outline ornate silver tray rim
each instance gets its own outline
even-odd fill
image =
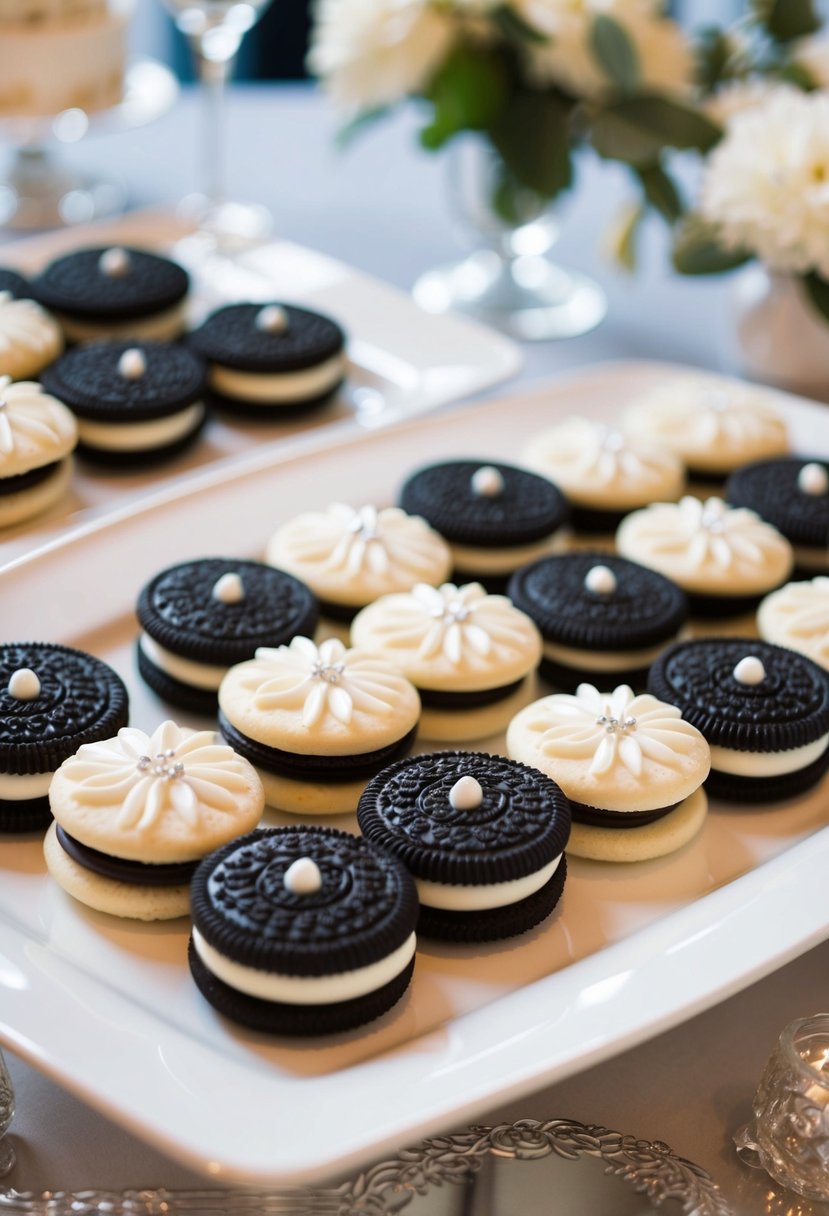
[[[279,1216],[381,1216],[402,1211],[416,1195],[426,1195],[432,1187],[469,1182],[491,1156],[527,1160],[553,1155],[575,1161],[584,1156],[601,1160],[606,1175],[616,1176],[657,1208],[668,1201],[677,1201],[684,1216],[733,1216],[732,1210],[705,1169],[679,1156],[664,1142],[642,1140],[596,1125],[587,1125],[568,1119],[535,1120],[529,1118],[490,1127],[474,1125],[464,1132],[433,1137],[412,1148],[401,1150],[394,1159],[376,1164],[354,1178],[330,1189],[238,1190],[132,1190],[121,1193],[96,1191],[35,1193],[0,1189],[0,1213],[17,1213],[32,1216],[169,1216],[188,1213],[203,1216]]]

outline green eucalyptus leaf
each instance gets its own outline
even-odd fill
[[[829,321],[829,282],[814,272],[803,276],[803,283],[810,302],[824,320]]]
[[[640,81],[640,67],[638,54],[635,46],[623,25],[611,16],[600,14],[592,22],[590,34],[590,47],[594,57],[603,71],[616,88],[622,93],[632,93],[637,87]]]
[[[493,20],[507,40],[521,44],[525,43],[546,44],[549,40],[542,32],[532,25],[514,8],[508,4],[502,4],[493,10],[491,14]]]
[[[664,168],[659,163],[647,166],[639,166],[634,171],[640,180],[646,200],[670,224],[675,223],[683,213],[683,204],[676,184]]]
[[[357,136],[381,119],[388,115],[391,107],[387,106],[383,106],[361,112],[339,129],[336,135],[336,146],[340,149],[346,149]]]
[[[513,94],[489,128],[489,137],[507,168],[519,184],[547,198],[552,198],[571,185],[572,177],[569,119],[571,107],[555,91],[519,90]]]
[[[605,158],[620,160],[636,166],[653,165],[664,148],[708,150],[721,138],[721,129],[701,112],[659,95],[638,95],[620,99],[599,110],[592,120],[591,141],[597,152]]]
[[[692,212],[675,229],[672,253],[672,260],[675,270],[688,275],[704,275],[721,273],[740,267],[754,255],[746,251],[725,249],[720,242],[718,226]]]
[[[813,0],[754,0],[754,11],[772,38],[779,42],[786,42],[813,34],[820,29],[821,21],[816,12]]]
[[[462,131],[485,129],[502,107],[507,93],[507,76],[503,60],[492,47],[460,43],[450,53],[431,81],[424,95],[433,106],[432,120],[421,133],[421,144],[430,149],[439,148],[450,138]]]
[[[802,64],[792,61],[784,63],[780,68],[778,75],[781,80],[805,92],[815,91],[819,86],[808,69]]]
[[[726,33],[717,27],[706,27],[700,31],[696,48],[696,78],[705,92],[713,92],[718,85],[730,76],[730,67],[733,56],[733,46]]]

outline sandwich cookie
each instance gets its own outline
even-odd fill
[[[593,535],[612,534],[627,512],[656,501],[676,501],[684,490],[685,474],[681,461],[668,449],[646,440],[632,439],[619,430],[585,418],[573,417],[533,437],[522,451],[523,463],[556,483],[568,498],[571,508],[571,522],[575,532]]]
[[[509,575],[521,565],[545,555],[563,543],[561,530],[569,518],[569,509],[562,493],[545,477],[506,464],[456,460],[424,467],[412,474],[401,489],[400,504],[405,511],[422,516],[450,544],[455,582],[481,582],[489,591],[503,592]]]
[[[229,667],[253,656],[260,645],[278,646],[299,634],[313,632],[319,614],[315,598],[305,585],[287,573],[258,562],[224,558],[202,558],[172,566],[158,573],[140,592],[136,611],[142,631],[137,644],[138,670],[145,681],[162,699],[198,713],[216,715],[217,691]]]
[[[795,567],[805,574],[829,573],[829,462],[800,457],[755,462],[739,469],[728,480],[725,493],[727,500],[734,506],[752,509],[782,534],[793,547]]]
[[[819,576],[809,581],[793,582],[764,598],[757,612],[757,625],[759,634],[765,641],[799,652],[829,671],[829,577]]]
[[[444,584],[438,588],[419,583],[411,592],[384,596],[362,610],[352,624],[351,637],[355,646],[375,653],[401,669],[418,690],[422,704],[419,737],[433,740],[463,742],[487,737],[504,729],[513,714],[534,695],[533,674],[541,655],[541,639],[533,622],[503,595],[489,595],[481,584]]]
[[[616,545],[620,555],[656,570],[682,587],[688,595],[692,616],[726,618],[754,610],[762,596],[782,585],[789,577],[793,564],[792,548],[784,537],[752,510],[729,506],[717,496],[703,501],[686,495],[678,504],[659,503],[628,515],[617,530]]]
[[[709,484],[722,483],[729,473],[746,463],[785,454],[789,447],[786,426],[773,394],[756,386],[720,377],[689,374],[666,380],[633,401],[622,413],[622,428],[633,439],[656,443],[670,450],[684,462],[691,478]]]
[[[0,293],[7,292],[15,299],[31,298],[32,291],[28,281],[18,272],[9,268],[0,267]]]
[[[295,814],[327,815],[354,812],[365,784],[382,768],[408,753],[414,738],[420,711],[419,694],[398,668],[370,653],[356,648],[346,649],[339,640],[329,638],[318,647],[307,638],[297,637],[288,646],[258,649],[253,660],[232,667],[219,687],[219,727],[229,743],[256,766],[264,785],[267,803],[273,808]]]
[[[628,862],[651,859],[672,853],[693,838],[701,829],[707,812],[707,799],[701,787],[710,770],[710,750],[703,736],[674,706],[649,694],[636,695],[629,686],[621,685],[612,692],[599,692],[593,685],[581,684],[574,695],[558,694],[543,698],[520,712],[507,729],[507,754],[546,773],[560,785],[570,801],[574,823],[568,848],[571,854],[597,860]]]
[[[63,337],[57,322],[33,300],[25,298],[15,298],[11,292],[0,290],[0,376],[9,376],[13,380],[32,380],[50,363],[59,356],[63,348]]]
[[[254,769],[211,731],[195,732],[166,720],[150,736],[134,728],[122,728],[114,738],[84,745],[60,766],[52,780],[48,794],[55,821],[47,833],[43,849],[48,870],[61,887],[82,904],[114,916],[148,921],[173,918],[188,914],[190,882],[199,861],[210,852],[256,827],[264,806],[263,790]]]
[[[328,828],[303,826],[256,831],[210,855],[198,868],[192,884],[193,929],[189,949],[190,970],[201,993],[222,1015],[253,1029],[274,1034],[309,1036],[350,1030],[382,1016],[403,996],[410,982],[415,964],[417,903],[414,884],[403,866],[392,856],[353,834]]]
[[[34,831],[51,823],[48,794],[54,771],[82,745],[103,739],[127,724],[129,699],[123,682],[109,666],[84,652],[48,643],[0,644],[0,833]]]
[[[344,332],[334,320],[314,311],[285,304],[251,304],[232,304],[214,312],[188,339],[190,346],[207,362],[211,401],[229,411],[269,419],[314,408],[328,401],[341,384],[347,372]]]
[[[324,510],[305,512],[290,519],[275,532],[267,547],[267,560],[273,565],[289,571],[308,584],[320,600],[321,611],[329,620],[350,622],[359,610],[382,595],[409,590],[418,583],[439,584],[448,578],[452,559],[446,542],[422,519],[395,507],[378,509],[370,504],[357,508],[335,502]]]
[[[757,639],[708,638],[680,643],[667,651],[652,667],[648,686],[655,695],[674,704],[704,734],[710,746],[712,769],[707,785],[710,794],[745,804],[763,803],[791,797],[813,787],[829,768],[829,674],[807,657]]]
[[[132,464],[157,460],[178,454],[196,438],[205,420],[205,373],[203,365],[186,348],[176,343],[118,341],[93,342],[71,349],[42,374],[43,386],[67,405],[77,417],[81,451],[87,456],[112,464]]]
[[[185,302],[189,287],[189,277],[186,271],[172,260],[144,250],[116,246],[107,248],[87,248],[63,256],[51,262],[32,284],[34,297],[56,315],[68,342],[79,342],[107,338],[118,338],[171,340],[179,336],[185,328]]]
[[[387,768],[369,784],[360,800],[358,818],[364,837],[397,856],[414,877],[421,906],[418,933],[464,943],[496,940],[526,932],[550,914],[562,894],[566,873],[565,849],[571,825],[569,802],[555,782],[534,769],[501,757],[476,753],[448,752],[411,757]]]
[[[39,384],[26,381],[12,383],[8,376],[0,376],[0,528],[11,526],[43,512],[61,497],[69,486],[72,463],[71,454],[77,443],[77,426],[73,415],[62,403],[44,392]]]
[[[675,641],[689,614],[686,594],[672,581],[632,561],[599,552],[581,551],[549,557],[521,568],[511,578],[507,592],[513,603],[530,617],[541,631],[543,642],[542,675],[559,689],[573,693],[579,683],[600,677],[622,678],[636,687],[645,687],[647,669],[668,642]]]

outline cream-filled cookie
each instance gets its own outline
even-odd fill
[[[679,503],[657,503],[627,516],[617,530],[616,543],[619,554],[661,573],[681,586],[689,596],[692,614],[710,617],[738,615],[756,606],[762,596],[785,582],[791,573],[793,562],[792,547],[778,531],[749,509],[729,507],[721,498],[713,497],[703,501],[686,495]]]
[[[557,782],[570,800],[574,821],[568,848],[572,854],[603,860],[626,861],[643,860],[671,853],[692,838],[701,828],[708,804],[699,788],[710,773],[710,748],[700,731],[683,718],[679,709],[649,694],[637,695],[625,684],[610,692],[601,692],[591,685],[581,684],[574,695],[556,694],[527,705],[511,722],[507,734],[508,756],[540,769]]]
[[[253,829],[259,821],[264,805],[262,786],[252,766],[210,731],[194,732],[166,720],[150,736],[134,728],[122,728],[116,737],[83,746],[56,771],[48,793],[55,821],[43,843],[47,865],[53,877],[69,894],[90,907],[116,916],[146,920],[165,919],[188,914],[189,885],[198,861],[216,848]]]
[[[410,592],[382,597],[361,611],[352,624],[352,640],[356,647],[375,653],[401,669],[419,691],[422,705],[419,735],[430,740],[463,742],[483,738],[502,730],[521,706],[534,695],[532,675],[541,657],[541,638],[529,616],[515,608],[506,596],[488,594],[480,584],[430,586],[420,583]]]
[[[323,615],[336,620],[350,621],[361,608],[383,595],[410,590],[418,583],[440,584],[447,579],[451,566],[451,556],[445,541],[421,518],[394,507],[379,509],[370,505],[355,508],[346,504],[333,503],[324,510],[304,512],[290,519],[276,530],[267,547],[267,562],[300,578],[317,595]]]
[[[60,498],[68,486],[71,470],[71,454],[77,443],[77,427],[73,415],[61,402],[45,393],[39,384],[27,381],[12,383],[8,376],[0,376],[0,528],[17,524],[45,510]]]
[[[829,577],[820,576],[808,581],[790,583],[763,599],[757,611],[757,624],[760,635],[763,639],[776,645],[802,653],[829,671]]]
[[[219,688],[220,728],[227,741],[258,768],[269,806],[289,813],[319,815],[353,812],[366,782],[386,765],[407,754],[413,741],[421,708],[417,690],[396,666],[360,648],[346,649],[339,640],[330,638],[317,647],[309,638],[296,638],[287,646],[257,649],[255,659],[231,667]]]
[[[37,376],[46,366],[60,355],[63,347],[62,333],[56,321],[35,301],[25,298],[17,299],[8,291],[0,291],[0,376],[9,376],[13,380],[30,380]]]

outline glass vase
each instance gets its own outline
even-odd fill
[[[415,284],[414,297],[429,312],[461,311],[472,315],[522,340],[560,339],[584,334],[599,324],[606,312],[606,298],[601,288],[584,274],[561,268],[546,257],[560,235],[555,202],[523,186],[509,174],[499,156],[484,140],[473,136],[455,141],[448,153],[449,200],[458,226],[475,247],[465,259],[427,271]]]

